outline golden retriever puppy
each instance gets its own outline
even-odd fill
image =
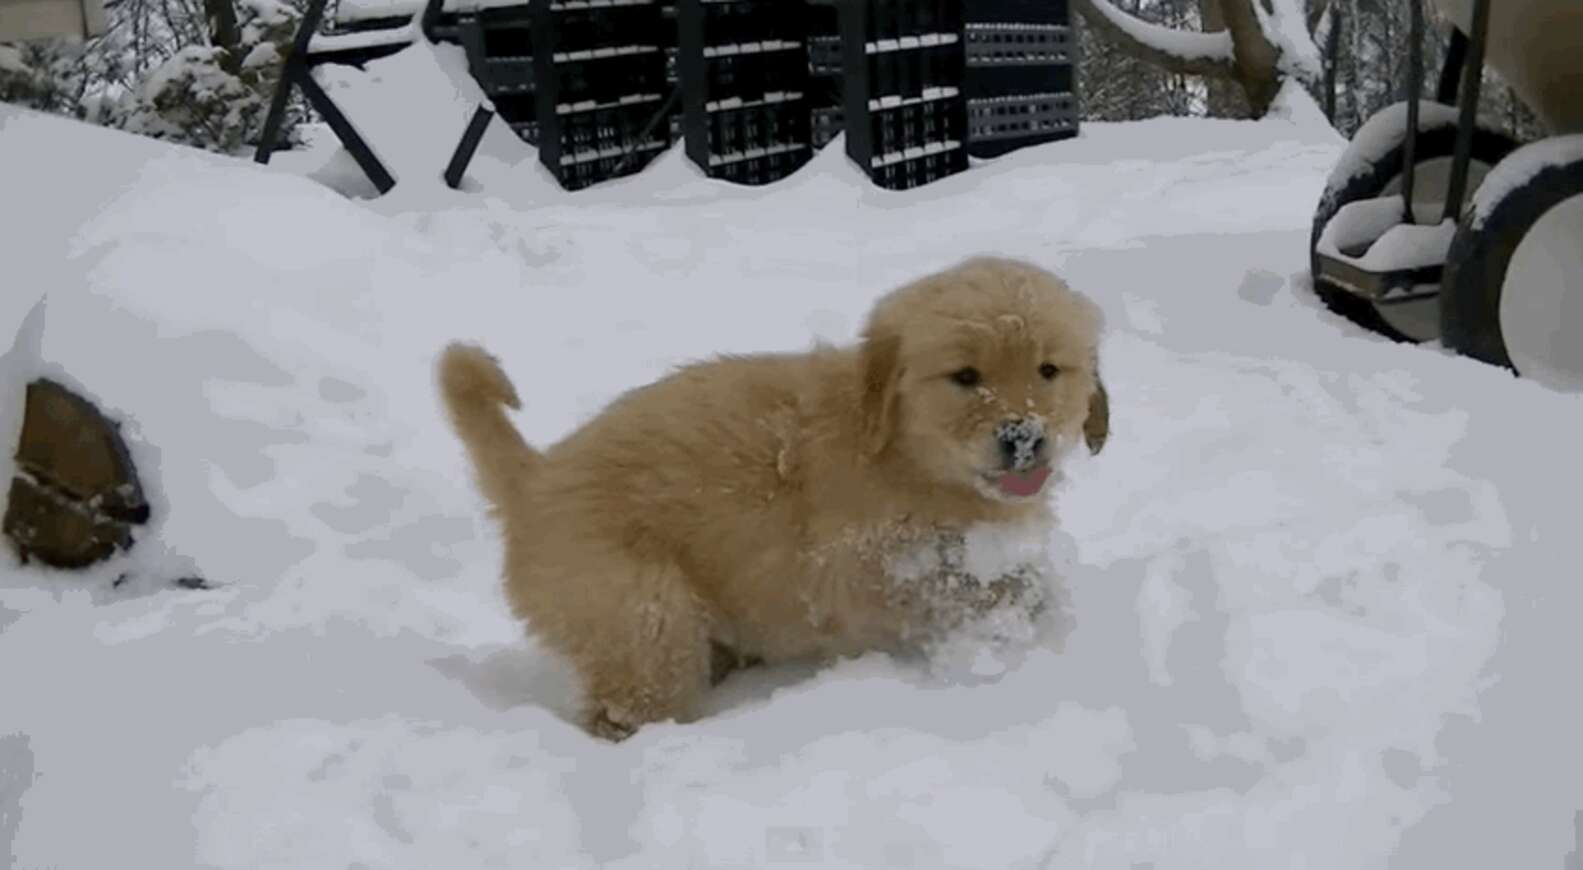
[[[615,399],[599,416],[551,447],[539,451],[526,444],[503,410],[520,408],[517,392],[494,358],[478,346],[452,344],[437,365],[441,394],[504,536],[505,591],[515,614],[577,668],[585,691],[585,728],[618,740],[646,722],[695,719],[701,698],[734,660],[778,661],[903,650],[952,616],[919,584],[898,581],[886,567],[902,551],[949,539],[975,524],[1051,520],[1045,494],[1063,453],[1083,440],[1097,454],[1108,434],[1108,401],[1097,370],[1098,308],[1049,272],[1024,262],[980,256],[894,290],[874,307],[858,347],[721,358],[688,366]]]

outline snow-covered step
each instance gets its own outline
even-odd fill
[[[711,154],[709,160],[710,166],[719,166],[772,155],[799,151],[808,147],[807,143],[783,143],[764,148],[755,148],[740,152],[733,152],[726,154]]]
[[[630,6],[652,5],[657,0],[561,0],[550,4],[551,11],[565,11]]]
[[[417,38],[418,30],[414,25],[409,24],[398,28],[351,32],[340,34],[317,34],[310,39],[308,52],[313,55],[380,47],[403,45],[413,42]]]
[[[778,51],[794,50],[802,47],[802,42],[789,40],[765,40],[753,42],[706,46],[703,51],[705,58],[759,54]]]
[[[905,50],[913,50],[953,44],[959,41],[959,36],[954,33],[930,33],[918,35],[901,37],[894,39],[883,39],[865,43],[866,54],[880,54]]]
[[[568,154],[562,155],[559,161],[561,165],[572,165],[622,156],[628,150],[618,145],[602,149],[589,149]],[[660,149],[666,147],[664,142],[652,141],[638,146],[632,149],[633,153],[638,153]]]
[[[556,111],[559,116],[647,103],[662,100],[661,94],[649,94],[633,94],[624,96],[617,100],[603,103],[591,100],[580,101],[576,103],[563,103],[557,105]]]
[[[924,89],[920,95],[915,97],[902,97],[898,95],[886,95],[870,99],[867,106],[872,111],[915,105],[956,97],[959,93],[958,88],[945,86]]]
[[[970,32],[999,32],[1004,31],[1041,32],[1058,34],[1071,29],[1066,25],[1042,23],[998,22],[969,22],[964,24],[965,29]]]
[[[921,146],[912,147],[875,156],[871,160],[871,167],[880,167],[956,150],[961,147],[961,142],[953,140],[947,140],[936,142],[931,142]]]
[[[625,45],[575,51],[571,52],[556,52],[553,56],[553,60],[557,63],[637,55],[659,51],[658,46],[648,45]]]
[[[804,93],[793,91],[767,93],[762,99],[747,101],[735,97],[726,99],[706,102],[706,112],[713,112],[739,110],[786,103],[802,99]]]

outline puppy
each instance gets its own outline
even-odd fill
[[[1081,441],[1098,454],[1109,432],[1108,398],[1097,370],[1098,308],[1044,269],[1008,258],[977,257],[894,290],[876,304],[857,347],[721,358],[689,366],[619,397],[589,423],[542,452],[526,444],[504,411],[521,408],[517,391],[491,355],[479,347],[454,343],[443,352],[437,371],[441,395],[505,541],[505,589],[514,614],[577,668],[585,693],[584,726],[598,736],[619,740],[647,722],[695,719],[702,697],[732,664],[906,650],[952,615],[923,585],[898,581],[886,567],[899,554],[958,536],[973,524],[1052,521],[1045,494],[1063,453]]]

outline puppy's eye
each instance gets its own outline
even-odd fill
[[[1047,380],[1052,379],[1061,372],[1059,367],[1052,363],[1045,363],[1040,366],[1039,371],[1040,375]]]
[[[951,379],[961,386],[970,387],[978,385],[981,380],[981,374],[977,369],[970,367],[965,367],[951,374]]]

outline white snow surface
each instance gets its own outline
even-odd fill
[[[1325,116],[1323,110],[1308,93],[1300,82],[1292,78],[1287,78],[1266,113],[1267,120],[1280,120],[1317,130],[1331,130],[1328,120]]]
[[[1470,197],[1471,227],[1476,228],[1482,226],[1494,209],[1514,191],[1532,181],[1535,176],[1547,169],[1572,164],[1583,164],[1583,134],[1573,134],[1539,139],[1521,146],[1493,167]]]
[[[1087,124],[1078,139],[1022,151],[910,193],[872,189],[834,144],[791,180],[756,190],[707,180],[674,150],[638,176],[573,194],[558,191],[516,140],[493,129],[463,191],[446,190],[432,155],[458,134],[468,95],[442,86],[362,104],[401,185],[378,201],[346,199],[303,174],[361,193],[333,146],[279,155],[268,169],[0,106],[6,288],[47,288],[2,364],[12,379],[61,376],[123,422],[155,515],[127,558],[77,577],[0,561],[0,846],[15,868],[287,868],[985,868],[1560,867],[1583,799],[1583,723],[1572,675],[1583,649],[1575,503],[1583,402],[1474,362],[1373,338],[1322,312],[1303,285],[1310,210],[1340,149],[1334,133],[1288,120]],[[499,354],[527,400],[516,422],[536,444],[558,439],[617,395],[691,358],[853,340],[872,300],[896,284],[983,250],[1026,257],[1055,269],[1104,308],[1110,326],[1101,354],[1114,420],[1104,453],[1073,455],[1054,503],[1063,527],[1047,544],[1074,618],[1063,645],[1035,645],[987,676],[881,657],[742,672],[719,689],[703,722],[653,725],[619,746],[590,739],[565,719],[575,694],[566,671],[511,620],[498,588],[499,546],[430,385],[433,356],[452,338],[479,339]],[[422,45],[345,81],[346,98],[378,79],[447,74]],[[980,556],[1037,560],[1015,534]],[[173,589],[168,581],[194,573],[218,588]]]

